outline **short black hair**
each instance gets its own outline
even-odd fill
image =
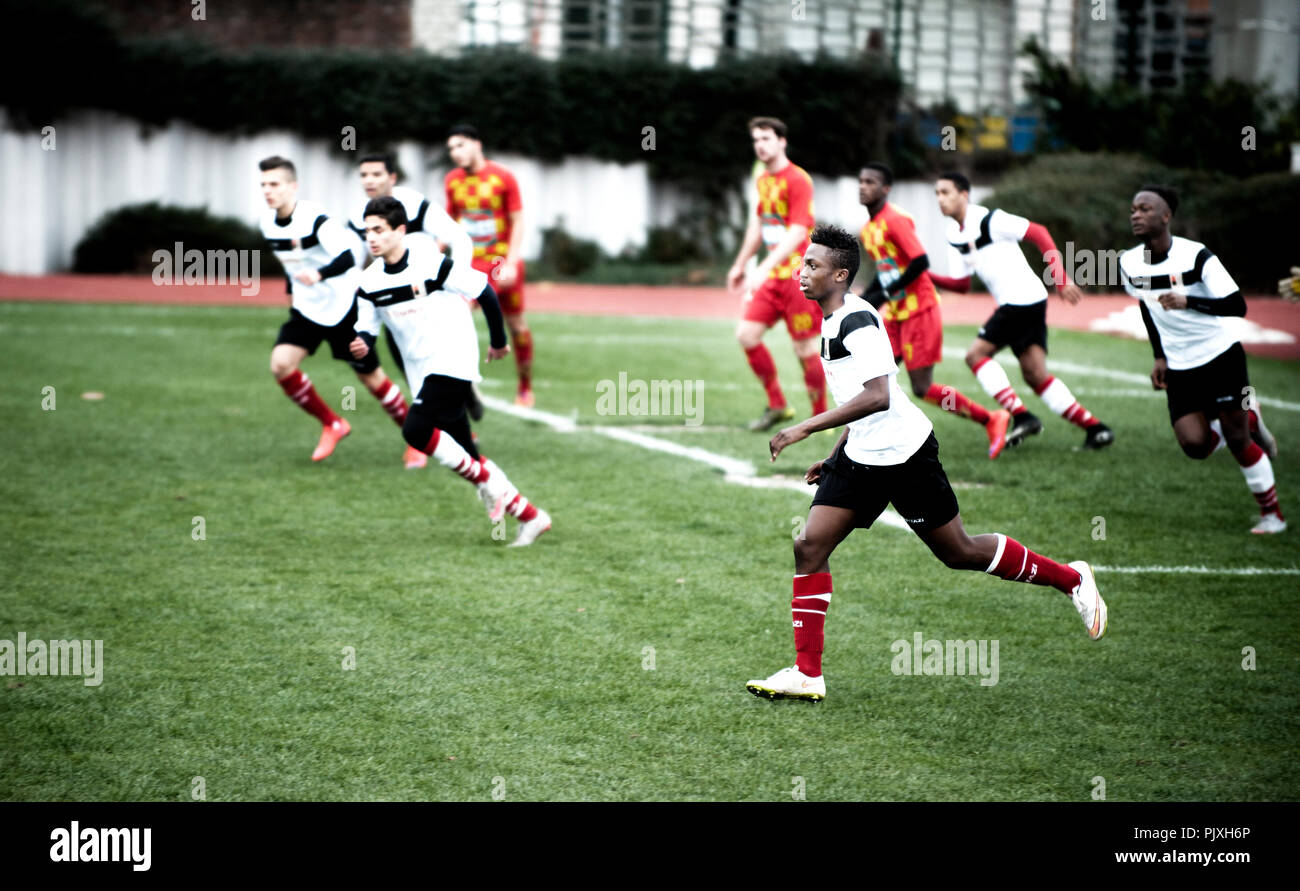
[[[481,137],[477,128],[470,124],[466,123],[459,123],[452,126],[448,131],[447,138],[459,135],[481,142]]]
[[[831,253],[831,259],[837,269],[843,268],[849,271],[847,282],[851,284],[857,273],[860,263],[860,256],[856,237],[843,228],[830,224],[819,224],[812,231],[809,237],[811,243],[827,247]]]
[[[259,170],[264,172],[270,170],[282,168],[288,171],[292,180],[296,181],[296,169],[293,163],[285,157],[274,155],[259,161]]]
[[[773,131],[778,138],[787,138],[787,126],[783,121],[777,118],[768,116],[759,116],[750,119],[747,124],[747,131],[751,131],[754,129],[768,129]]]
[[[362,156],[358,161],[358,165],[369,163],[383,163],[387,172],[391,174],[396,173],[400,174],[394,154],[390,152],[374,152]]]
[[[408,218],[404,207],[400,201],[390,196],[371,199],[366,205],[362,213],[363,221],[367,217],[374,215],[383,218],[393,230],[408,223]]]
[[[881,162],[871,162],[863,165],[862,169],[875,171],[880,174],[886,186],[892,186],[894,182],[894,175],[892,169],[887,165]]]
[[[1139,192],[1145,191],[1154,193],[1162,198],[1168,206],[1172,215],[1176,213],[1179,205],[1179,195],[1177,190],[1173,187],[1167,185],[1153,184],[1147,184],[1140,187]]]
[[[938,179],[951,181],[959,191],[970,192],[971,184],[968,178],[962,173],[955,171],[947,171],[940,174]]]

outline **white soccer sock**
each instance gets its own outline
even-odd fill
[[[431,454],[439,463],[457,473],[471,482],[476,482],[478,475],[478,464],[454,438],[443,431],[438,430],[433,450]]]
[[[1012,387],[1005,371],[997,361],[991,357],[982,361],[974,371],[977,381],[989,396],[999,403],[1005,409],[1013,412],[1024,405]]]
[[[1254,493],[1264,493],[1275,486],[1275,476],[1267,454],[1261,454],[1260,459],[1250,466],[1242,466],[1241,469],[1249,489]]]

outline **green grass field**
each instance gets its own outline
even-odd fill
[[[482,447],[556,520],[532,549],[505,549],[468,485],[441,468],[404,471],[399,432],[363,388],[349,417],[355,431],[324,464],[311,463],[317,425],[284,397],[265,369],[282,310],[0,303],[4,339],[0,493],[0,639],[103,639],[103,685],[66,677],[0,677],[0,800],[189,800],[198,776],[209,800],[492,800],[494,790],[508,800],[790,800],[800,777],[808,800],[1089,800],[1100,775],[1109,800],[1295,800],[1299,794],[1300,576],[1097,571],[1111,611],[1108,637],[1091,643],[1068,600],[1050,589],[946,570],[912,534],[883,525],[853,534],[832,558],[836,590],[827,625],[825,703],[767,702],[747,694],[743,683],[794,662],[790,620],[791,532],[810,502],[800,491],[739,487],[710,466],[616,441],[581,427],[660,424],[658,437],[753,462],[760,474],[799,475],[832,444],[818,436],[767,464],[766,437],[738,430],[763,404],[727,322],[535,315],[538,407],[580,422],[567,434],[493,410],[478,427]],[[1117,431],[1117,444],[1101,454],[1074,451],[1084,437],[1021,388],[1046,433],[990,463],[980,428],[927,407],[971,532],[1004,531],[1047,556],[1111,567],[1296,568],[1300,531],[1251,537],[1256,508],[1230,455],[1192,463],[1176,447],[1162,396],[1105,376],[1059,371],[1083,402]],[[631,379],[704,380],[702,431],[683,428],[681,418],[597,416],[597,384],[623,372]],[[891,642],[924,638],[999,640],[999,683],[984,687],[973,677],[893,675]],[[1052,358],[1144,375],[1151,365],[1146,344],[1054,331]],[[1300,412],[1265,407],[1283,450],[1276,467],[1284,511],[1300,517]],[[1264,396],[1300,402],[1295,365],[1251,358],[1251,378]],[[356,377],[321,351],[304,367],[333,406]],[[793,404],[808,406],[784,331],[768,335]],[[947,359],[936,377],[991,405],[959,360]],[[513,363],[490,366],[485,395],[512,396]],[[946,343],[964,348],[974,330],[950,327]],[[1255,648],[1257,670],[1242,670],[1243,647]],[[43,387],[54,387],[55,410],[43,410]]]

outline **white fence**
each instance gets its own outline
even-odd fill
[[[70,270],[74,247],[89,227],[106,212],[128,204],[153,201],[187,207],[205,207],[212,213],[255,222],[264,207],[258,183],[257,161],[275,153],[295,161],[301,185],[300,194],[346,215],[362,197],[354,162],[321,140],[308,140],[284,131],[237,137],[218,135],[179,122],[151,130],[130,119],[104,112],[83,112],[52,122],[53,132],[15,132],[0,112],[0,273],[45,274]],[[505,153],[494,157],[515,172],[523,195],[526,223],[525,257],[536,258],[541,246],[540,228],[561,224],[572,235],[596,241],[609,254],[644,244],[647,227],[671,225],[689,205],[679,190],[651,182],[645,164],[622,165],[588,158],[571,158],[555,165]],[[930,182],[899,182],[891,197],[915,217],[923,242],[931,247],[933,265],[943,269],[942,221],[934,201]],[[865,220],[854,179],[814,176],[816,218],[857,229]],[[442,159],[441,147],[407,143],[398,148],[399,163],[409,176],[408,183],[441,204],[444,168],[430,167]]]

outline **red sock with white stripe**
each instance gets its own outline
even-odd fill
[[[522,522],[526,522],[530,521],[536,517],[538,512],[536,507],[529,502],[521,493],[517,493],[514,497],[506,506],[506,512]]]
[[[477,485],[487,480],[489,473],[482,460],[473,458],[452,436],[443,434],[441,430],[435,427],[428,443],[422,450],[433,457],[441,464],[457,473],[470,482]]]
[[[378,399],[385,410],[400,427],[404,424],[408,413],[408,406],[398,386],[390,379],[385,379],[378,389],[371,389],[371,393]]]
[[[1262,515],[1275,513],[1282,518],[1276,490],[1274,473],[1269,458],[1256,443],[1250,440],[1240,452],[1234,452],[1248,486],[1260,507]]]
[[[832,594],[832,580],[829,572],[793,576],[792,617],[798,670],[807,676],[816,677],[822,674],[821,660],[823,651],[825,618]]]
[[[754,347],[745,349],[745,354],[752,371],[758,377],[766,392],[770,408],[786,408],[786,401],[779,383],[777,370],[770,351],[761,343]]]
[[[331,426],[341,420],[321,398],[308,377],[300,369],[296,369],[278,382],[288,397],[307,412],[317,418],[325,426]]]
[[[1045,382],[1036,390],[1037,395],[1046,403],[1049,409],[1076,425],[1085,429],[1095,426],[1101,422],[1076,401],[1068,387],[1061,381],[1050,375]]]
[[[972,368],[977,380],[989,396],[1014,415],[1022,414],[1027,410],[1011,385],[1004,369],[991,357],[985,357]]]
[[[1067,595],[1071,595],[1081,582],[1081,576],[1076,570],[1032,552],[1017,541],[1000,533],[995,533],[998,542],[994,557],[985,572],[1005,580],[1053,587]]]
[[[936,384],[932,384],[923,399],[959,416],[969,418],[982,425],[986,425],[990,419],[990,415],[987,409],[971,400],[954,387]]]

